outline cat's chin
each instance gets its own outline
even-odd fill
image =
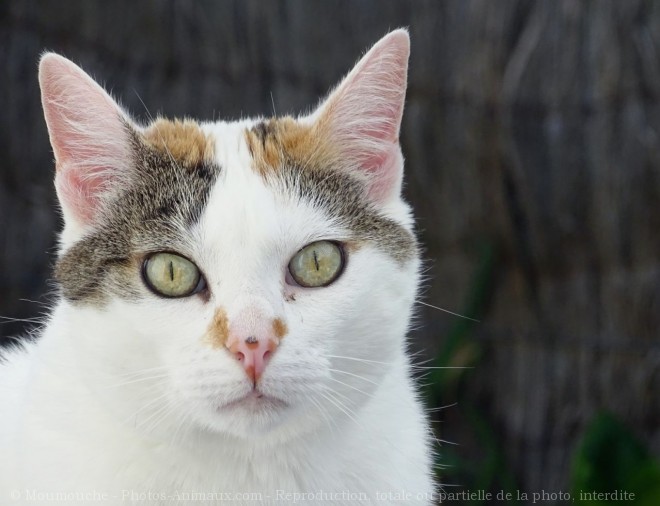
[[[277,429],[289,419],[291,412],[294,408],[287,402],[281,399],[256,390],[252,391],[238,398],[208,406],[202,420],[203,425],[211,432],[228,433],[234,436],[245,437],[263,436]]]
[[[253,413],[259,413],[264,411],[273,412],[283,410],[288,407],[288,403],[275,397],[267,395],[257,390],[254,390],[243,397],[233,400],[221,405],[217,408],[217,412],[226,412],[232,410],[244,410]]]

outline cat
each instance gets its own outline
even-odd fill
[[[59,287],[59,297],[39,337],[3,352],[0,367],[0,504],[58,501],[68,504],[405,504],[434,503],[433,438],[412,377],[406,337],[420,277],[420,255],[410,207],[401,197],[403,166],[399,135],[405,96],[410,43],[407,31],[399,28],[378,41],[310,115],[207,123],[159,118],[144,126],[137,123],[95,82],[71,61],[50,52],[41,57],[39,72],[43,108],[56,163],[55,185],[64,221],[54,275]]]

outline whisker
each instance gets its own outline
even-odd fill
[[[163,379],[169,377],[169,373],[167,372],[162,373],[162,374],[139,378],[111,385],[108,385],[104,388],[116,388],[118,387],[136,383],[158,379]]]
[[[330,371],[348,375],[362,380],[370,383],[378,387],[378,383],[374,382],[374,381],[359,375],[345,371],[331,368],[327,369]]]
[[[145,373],[150,372],[168,370],[169,366],[165,365],[162,365],[149,368],[140,369],[136,371],[128,371],[119,375],[121,377],[131,377],[138,376]]]
[[[359,426],[362,427],[362,425],[352,414],[348,408],[336,399],[333,399],[330,395],[330,391],[322,392],[321,391],[321,395],[328,401],[336,407],[341,411],[352,421]]]
[[[173,407],[167,398],[166,401],[162,406],[156,408],[151,414],[141,421],[136,421],[135,428],[143,429],[149,432],[153,431],[166,417],[169,413],[173,412]],[[166,397],[167,393],[166,393],[156,398],[151,402],[146,405],[151,406]],[[136,412],[134,416],[145,408],[144,407],[137,412]]]
[[[417,300],[416,303],[444,312],[458,317],[478,323],[481,323],[480,320],[475,319],[443,308]]]
[[[439,369],[471,369],[474,367],[464,366],[425,366],[413,363],[409,366],[416,370]],[[393,363],[384,362],[353,357],[340,356],[336,355],[326,355],[326,358],[335,358],[375,364],[382,365],[393,365]],[[432,361],[432,359],[428,359],[421,362],[419,364],[427,363]]]
[[[48,306],[48,302],[34,300],[25,298],[22,298],[18,301],[33,303],[39,305],[41,305]]]
[[[150,121],[153,123],[154,119],[147,107],[145,103],[135,88],[133,90],[136,96],[141,103],[144,108],[147,115]]]
[[[418,370],[423,370],[444,369],[472,369],[475,367],[471,366],[417,366],[413,364],[414,365],[411,365],[412,368]]]
[[[159,402],[168,395],[168,392],[164,392],[157,396],[151,399],[128,417],[124,421],[125,425],[129,423],[131,419],[135,419],[135,427],[140,426],[137,422],[137,415],[155,404]]]
[[[326,395],[322,394],[325,399],[339,409],[355,423],[360,427],[364,429],[364,425],[362,424],[352,416],[356,413],[333,396],[333,394],[340,394],[336,391],[331,389],[329,390],[325,390]],[[424,472],[424,469],[417,463],[411,460],[409,456],[405,454],[402,450],[393,444],[387,437],[381,440],[397,453],[411,464],[418,468],[420,472]],[[434,435],[432,437],[437,441]]]
[[[278,116],[277,115],[276,110],[273,93],[271,89],[270,94],[272,106],[273,114],[274,117]]]
[[[0,320],[5,320],[6,323],[13,323],[17,322],[28,323],[39,323],[43,322],[43,319],[38,317],[26,318],[17,318],[2,316],[0,316]]]
[[[177,434],[181,433],[181,438],[183,439],[185,435],[186,429],[191,426],[192,415],[190,411],[184,415],[181,419],[172,437],[171,441],[173,445],[176,443]]]
[[[341,356],[337,355],[325,355],[326,358],[336,358],[341,359],[352,360],[366,363],[370,363],[382,365],[393,365],[393,363],[384,362],[354,357]]]
[[[362,394],[369,398],[373,397],[372,396],[372,395],[360,389],[349,384],[343,382],[337,379],[332,377],[328,377],[330,380],[345,386]]]
[[[425,411],[428,413],[435,413],[444,409],[454,408],[458,406],[458,402],[455,402],[451,404],[447,404],[444,406],[438,406],[434,408],[429,408]]]
[[[333,433],[335,429],[339,430],[336,420],[330,417],[329,414],[320,401],[314,397],[310,397],[309,399],[316,408],[324,420],[328,425]]]

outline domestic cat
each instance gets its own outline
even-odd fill
[[[55,184],[64,222],[54,274],[60,290],[54,309],[38,338],[4,352],[0,366],[0,504],[57,501],[67,504],[384,504],[433,504],[432,436],[412,378],[406,336],[419,281],[420,257],[410,208],[401,197],[403,159],[398,139],[406,89],[409,36],[401,28],[381,38],[311,115],[208,123],[160,118],[145,126],[137,124],[104,90],[71,61],[52,53],[42,56],[39,72],[43,106],[56,163]]]

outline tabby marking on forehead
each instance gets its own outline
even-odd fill
[[[331,147],[319,133],[318,124],[308,125],[299,122],[290,117],[272,118],[261,121],[245,132],[246,140],[253,162],[253,168],[262,175],[266,175],[272,171],[276,171],[286,163],[294,162],[309,168],[320,168],[330,165],[333,151]]]
[[[299,123],[291,117],[265,119],[244,132],[252,159],[252,168],[272,184],[281,183],[289,191],[304,199],[312,199],[315,205],[321,207],[331,216],[340,218],[353,232],[352,244],[356,246],[365,241],[378,246],[399,262],[405,262],[416,254],[417,248],[414,236],[398,223],[381,215],[375,207],[371,205],[366,195],[365,181],[355,174],[338,155],[339,151],[327,140],[328,136],[321,134],[328,129],[322,117],[313,124]]]
[[[212,162],[214,153],[214,144],[211,138],[203,132],[197,122],[190,120],[172,120],[160,118],[149,126],[143,135],[146,142],[153,147],[170,155],[177,162],[190,170],[202,164]]]
[[[329,216],[340,219],[353,235],[348,242],[351,248],[358,249],[365,243],[369,243],[377,247],[400,263],[404,263],[418,254],[416,237],[400,224],[384,215],[365,198],[364,183],[341,171],[331,169],[314,171],[292,165],[285,166],[279,174],[279,179],[288,190],[300,198],[312,201],[314,205],[325,210]]]

